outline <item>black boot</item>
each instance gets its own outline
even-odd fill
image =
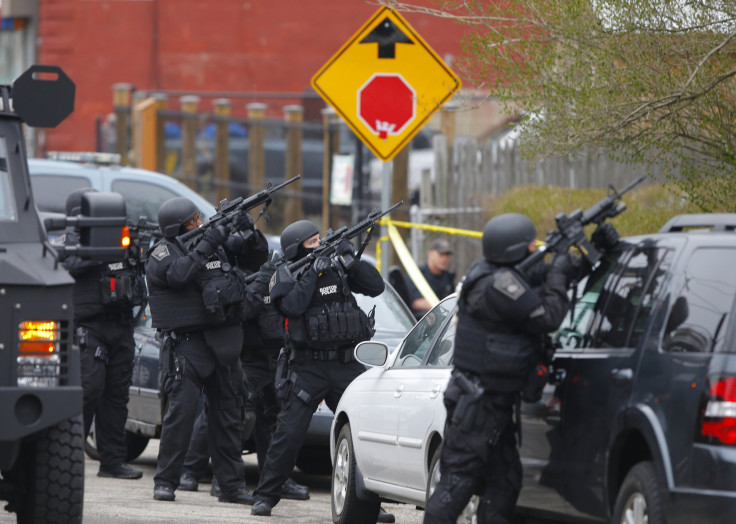
[[[307,500],[310,498],[309,487],[296,483],[292,478],[287,478],[287,480],[283,483],[281,491],[281,498],[293,500]]]
[[[179,484],[178,489],[185,491],[190,491],[194,492],[198,491],[198,481],[196,477],[190,473],[186,472],[181,475]]]
[[[266,499],[261,498],[257,498],[254,503],[251,510],[251,515],[262,516],[271,516],[271,512],[274,505],[270,501]]]
[[[134,469],[126,464],[121,464],[113,467],[106,467],[100,466],[97,476],[100,477],[116,478],[121,479],[138,479],[142,477],[143,473],[142,471]]]

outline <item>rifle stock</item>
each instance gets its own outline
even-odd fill
[[[611,185],[609,185],[609,194],[584,211],[579,208],[568,216],[563,213],[558,214],[555,219],[557,226],[557,230],[550,232],[545,239],[546,248],[537,250],[515,266],[517,270],[524,272],[543,259],[548,252],[565,253],[573,246],[577,247],[592,266],[601,258],[601,254],[585,235],[584,226],[593,223],[600,225],[607,219],[617,216],[627,208],[626,204],[621,200],[622,196],[644,181],[647,177],[642,175],[627,185],[619,192]]]

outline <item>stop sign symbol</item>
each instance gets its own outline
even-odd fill
[[[358,115],[362,122],[383,140],[389,135],[398,135],[413,121],[416,115],[416,95],[414,90],[404,79],[400,74],[392,74],[382,73],[373,75],[358,89]]]

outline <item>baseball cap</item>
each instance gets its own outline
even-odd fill
[[[452,254],[453,252],[449,242],[442,238],[440,238],[433,241],[430,245],[429,250],[433,250],[438,252],[442,254]]]

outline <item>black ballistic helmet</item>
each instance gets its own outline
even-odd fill
[[[300,245],[309,238],[319,233],[319,229],[313,222],[306,220],[299,220],[286,227],[281,234],[280,240],[282,249],[284,256],[287,260],[292,260],[296,258]]]
[[[180,234],[182,225],[193,218],[199,212],[195,204],[185,197],[175,197],[164,202],[160,207],[158,213],[158,220],[159,226],[166,238],[172,238]]]
[[[67,216],[74,216],[79,215],[81,211],[82,195],[88,192],[97,192],[97,190],[93,188],[89,187],[85,187],[76,190],[69,194],[67,198],[65,208]]]
[[[528,253],[528,244],[537,237],[536,229],[530,219],[524,215],[516,213],[506,213],[495,217],[488,221],[483,230],[482,243],[484,256],[489,262],[501,264],[509,264],[521,261]]]

